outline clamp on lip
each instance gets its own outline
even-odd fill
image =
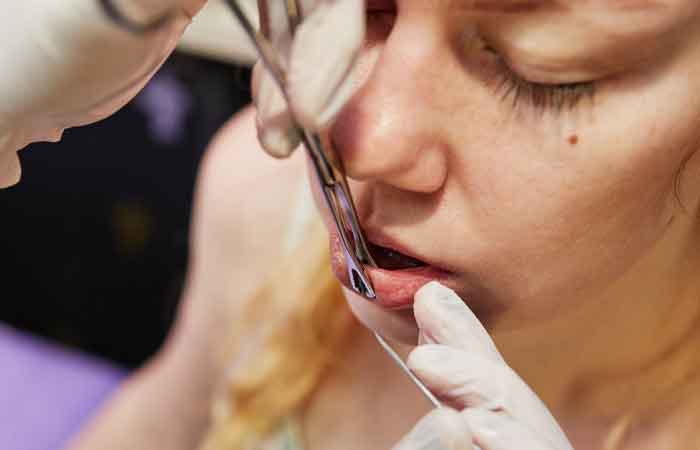
[[[376,263],[370,253],[360,225],[340,159],[331,145],[326,152],[319,135],[297,125],[304,145],[311,159],[326,205],[331,213],[342,244],[344,254],[348,269],[348,273],[353,291],[369,300],[377,299],[370,279],[365,270],[365,266],[376,267]],[[286,75],[278,61],[278,57],[273,47],[265,37],[257,33],[236,0],[225,0],[231,9],[258,52],[261,60],[274,79],[288,105],[290,104],[289,97],[285,89]],[[442,406],[438,399],[413,373],[381,334],[374,332],[375,337],[380,345],[432,404],[438,408]],[[288,9],[291,23],[298,23],[293,11]]]

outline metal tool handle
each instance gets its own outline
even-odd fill
[[[343,164],[335,153],[329,154],[324,151],[323,144],[318,134],[310,132],[296,125],[312,162],[327,205],[332,215],[342,241],[352,287],[359,294],[369,299],[376,298],[371,282],[364,269],[364,265],[377,266],[369,251],[358,220],[355,208],[344,173],[329,161],[329,157],[338,165]],[[273,77],[288,104],[291,104],[285,88],[286,81],[285,74],[277,60],[277,55],[267,40],[258,34],[235,0],[226,0],[231,9],[259,54],[261,60]],[[380,345],[407,376],[411,379],[430,402],[436,407],[441,407],[441,403],[413,373],[393,348],[381,334],[374,333],[375,337]]]
[[[408,376],[431,403],[437,408],[443,407],[442,405],[435,395],[419,380],[397,353],[390,345],[383,336],[375,332],[374,334],[376,339],[385,351]]]
[[[344,174],[329,161],[339,162],[334,149],[325,150],[319,135],[303,128],[296,123],[296,128],[309,155],[322,186],[325,202],[332,216],[342,243],[348,267],[348,274],[354,290],[370,300],[376,298],[369,276],[364,269],[364,265],[375,265],[360,227],[356,212]],[[231,9],[258,53],[262,62],[268,70],[287,103],[291,104],[286,88],[286,76],[278,55],[267,39],[256,31],[236,0],[225,0]]]

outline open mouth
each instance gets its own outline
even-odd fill
[[[407,255],[395,250],[377,245],[371,242],[368,242],[369,251],[379,267],[383,269],[392,271],[401,270],[424,267],[428,265],[427,263]]]
[[[378,267],[365,266],[365,268],[375,291],[377,304],[385,309],[392,310],[411,309],[415,294],[420,288],[431,281],[438,281],[449,287],[452,276],[451,272],[406,254],[396,249],[400,244],[393,245],[390,239],[380,233],[369,233],[368,248]],[[349,276],[348,266],[340,237],[337,233],[331,233],[330,242],[333,269],[338,279],[349,289],[353,289]],[[379,242],[392,247],[385,247],[375,242]]]

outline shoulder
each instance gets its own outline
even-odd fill
[[[289,230],[288,222],[295,213],[297,201],[304,191],[305,177],[304,155],[300,152],[286,160],[275,160],[264,153],[257,142],[254,113],[251,109],[246,109],[231,119],[217,134],[210,144],[200,165],[193,207],[187,280],[176,326],[169,344],[172,354],[189,367],[192,361],[197,361],[197,377],[218,377],[228,360],[221,357],[227,354],[232,332],[241,323],[242,311],[254,298],[256,292],[277,269],[278,263],[285,255],[285,243]]]
[[[200,170],[198,189],[219,189],[223,187],[234,187],[243,186],[254,187],[257,195],[267,196],[287,191],[290,183],[295,183],[301,180],[304,174],[303,155],[299,152],[289,159],[278,160],[266,155],[258,143],[255,122],[255,110],[251,107],[247,107],[227,122],[213,138],[204,156]]]
[[[287,231],[287,223],[294,213],[295,206],[306,181],[303,153],[299,151],[288,160],[276,160],[265,154],[258,144],[255,126],[255,115],[252,108],[248,108],[232,118],[217,134],[207,150],[200,168],[194,201],[192,243],[194,271],[214,284],[223,279],[235,282],[240,289],[250,288],[259,285],[266,272],[281,255]]]

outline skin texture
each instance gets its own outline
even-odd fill
[[[686,386],[698,368],[697,358],[666,358],[670,354],[686,354],[697,342],[699,253],[697,223],[700,165],[695,154],[699,143],[700,7],[694,1],[621,2],[595,1],[525,2],[504,12],[495,2],[398,2],[369,2],[368,43],[357,81],[359,89],[328,132],[343,158],[364,227],[400,243],[420,258],[453,272],[447,285],[456,291],[489,329],[510,365],[532,386],[562,422],[577,449],[598,448],[617,421],[646,402],[662,379],[668,392]],[[575,108],[541,109],[498,91],[505,64],[527,81],[543,83],[596,82],[595,95],[583,98]],[[669,418],[692,417],[687,401],[640,419],[644,425],[630,432],[648,445],[688,442],[687,420]],[[355,308],[360,320],[377,325],[377,316]]]
[[[698,264],[698,196],[697,121],[700,117],[697,3],[690,0],[655,2],[486,2],[405,0],[396,2],[371,1],[370,38],[357,82],[362,87],[329,131],[343,155],[365,224],[392,236],[424,257],[454,272],[451,284],[491,332],[506,360],[550,407],[578,450],[599,449],[619,418],[647,401],[660,405],[652,413],[642,410],[640,425],[632,425],[627,449],[695,448],[698,389],[692,385],[697,366]],[[214,146],[200,184],[194,259],[186,305],[164,356],[126,386],[111,407],[77,445],[81,448],[191,448],[204,426],[205,403],[222,368],[202,356],[201,348],[225,341],[221,331],[237,309],[231,303],[246,297],[266,264],[246,257],[233,236],[255,236],[261,244],[249,256],[278,250],[279,229],[260,229],[260,223],[284,224],[285,217],[274,213],[230,216],[232,211],[255,211],[237,177],[249,176],[251,185],[268,169],[234,157],[254,142],[253,118],[246,114]],[[303,421],[310,449],[390,449],[430,408],[367,334],[359,332],[341,370],[329,376],[310,403]],[[493,85],[502,68],[493,52],[476,43],[479,35],[523,77],[540,82],[575,82],[601,78],[594,101],[584,100],[574,111],[535,111],[524,101],[513,109],[509,98],[502,102]],[[281,176],[265,176],[277,193],[293,193],[295,184]],[[231,280],[231,273],[250,274],[245,290]],[[155,425],[183,431],[183,435],[153,432]],[[197,420],[184,420],[172,410],[190,411]],[[133,422],[147,425],[140,431],[129,427]],[[684,167],[678,190],[675,176]],[[231,223],[239,224],[238,233],[231,233]],[[132,443],[115,439],[127,435]]]
[[[498,69],[479,70],[490,62],[489,56],[453,47],[448,34],[437,27],[456,28],[451,22],[439,22],[439,9],[434,24],[423,18],[426,11],[408,2],[402,11],[365,85],[340,115],[331,133],[352,179],[365,180],[354,189],[367,229],[377,228],[409,246],[424,259],[456,272],[457,292],[473,300],[473,307],[495,317],[504,328],[518,327],[520,320],[552,315],[552,304],[562,305],[561,292],[568,292],[569,304],[601,293],[666,234],[677,207],[672,186],[678,169],[694,148],[700,103],[688,84],[698,73],[700,65],[688,60],[699,51],[696,47],[667,67],[638,74],[638,66],[599,84],[594,106],[585,100],[575,111],[538,112],[523,102],[514,110],[490,91],[488,78]],[[576,147],[567,142],[574,133],[579,138]],[[674,47],[658,52],[663,60]],[[664,98],[663,114],[654,106]],[[525,278],[522,265],[530,267]]]

